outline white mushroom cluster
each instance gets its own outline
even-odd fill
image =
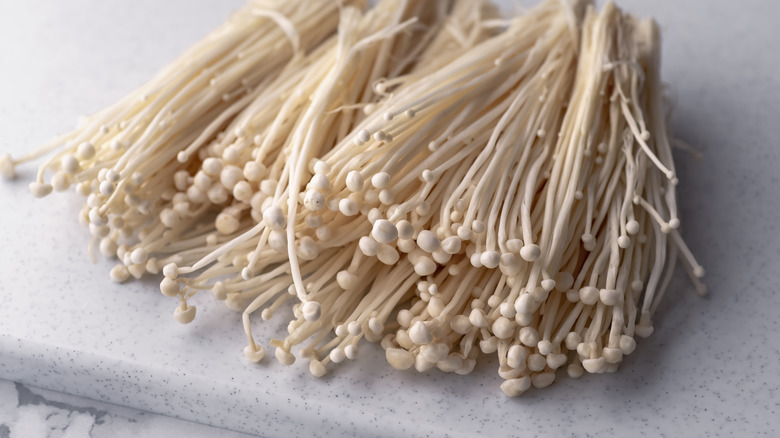
[[[0,157],[0,172],[12,178],[17,164],[56,150],[29,188],[37,197],[72,187],[87,200],[81,215],[102,255],[119,259],[110,276],[118,282],[162,273],[161,293],[179,300],[173,316],[182,323],[191,323],[197,310],[187,300],[203,289],[243,315],[247,358],[257,363],[266,352],[251,330],[257,314],[265,321],[292,302],[287,336],[266,342],[283,365],[305,358],[313,375],[322,376],[332,364],[357,357],[361,339],[381,343],[393,368],[470,373],[481,356],[497,354],[503,391],[511,397],[552,384],[560,368],[573,378],[588,373],[614,372],[636,342],[653,332],[652,318],[679,259],[701,294],[703,271],[681,238],[675,188],[677,184],[662,92],[659,32],[653,20],[638,20],[609,3],[598,13],[588,1],[545,1],[515,17],[503,18],[488,1],[381,0],[367,11],[356,1],[253,1],[146,85],[25,158]]]

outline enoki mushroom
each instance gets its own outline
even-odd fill
[[[252,335],[257,313],[264,321],[293,304],[286,337],[267,341],[285,366],[305,358],[313,375],[322,376],[336,363],[356,358],[361,339],[381,343],[393,368],[470,373],[481,356],[497,354],[503,391],[511,396],[550,385],[563,367],[570,377],[613,371],[653,329],[652,319],[679,258],[700,293],[705,293],[703,270],[681,238],[675,187],[677,183],[661,87],[659,31],[654,21],[637,19],[608,4],[598,13],[588,2],[549,1],[507,20],[487,1],[382,0],[365,12],[358,2],[268,2],[255,0],[139,90],[31,154],[22,158],[0,157],[2,175],[13,178],[17,165],[56,150],[29,187],[37,197],[72,187],[87,200],[81,215],[102,255],[120,260],[110,273],[116,282],[162,272],[161,293],[178,300],[174,315],[179,322],[191,323],[197,310],[187,300],[204,289],[243,315],[247,358],[262,361],[266,347]]]

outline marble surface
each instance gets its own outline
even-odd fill
[[[679,195],[685,238],[708,272],[709,298],[697,298],[683,274],[676,276],[657,317],[654,336],[642,341],[617,374],[588,376],[576,381],[561,377],[552,387],[511,400],[501,394],[495,363],[482,363],[471,376],[393,371],[385,362],[380,348],[364,345],[357,360],[343,365],[322,380],[311,377],[301,363],[287,369],[274,361],[250,364],[241,353],[244,343],[238,315],[204,297],[195,300],[200,316],[189,326],[180,326],[170,317],[175,304],[158,293],[154,280],[118,286],[108,280],[108,262],[88,263],[86,230],[78,225],[76,197],[68,194],[35,201],[25,189],[34,169],[21,169],[21,179],[0,186],[0,338],[0,378],[229,429],[267,436],[357,435],[362,436],[510,436],[519,434],[653,436],[778,436],[780,427],[780,253],[777,219],[780,211],[780,122],[780,33],[776,25],[780,4],[771,0],[729,1],[668,0],[652,2],[629,0],[619,3],[640,15],[656,15],[664,31],[664,79],[671,84],[676,105],[671,124],[677,136],[698,148],[704,156],[698,160],[683,151],[676,155],[680,177]],[[0,0],[0,150],[19,154],[73,125],[77,116],[109,104],[140,83],[225,17],[241,0],[98,1]],[[33,427],[39,414],[26,405],[2,411],[16,419],[13,427]],[[284,329],[282,321],[256,326],[258,339]],[[0,397],[14,399],[2,387]]]
[[[0,438],[36,438],[40,437],[55,438],[114,438],[186,436],[190,438],[208,438],[216,436],[227,438],[247,438],[252,435],[229,431],[161,415],[41,389],[14,382],[0,380]]]

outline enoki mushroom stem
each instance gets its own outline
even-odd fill
[[[72,187],[87,200],[81,216],[101,254],[120,261],[109,273],[116,282],[162,273],[161,293],[177,300],[174,316],[182,324],[193,321],[196,309],[187,301],[203,289],[242,314],[248,360],[261,361],[269,345],[280,362],[288,366],[301,357],[317,377],[345,359],[356,359],[362,339],[381,344],[393,368],[469,373],[483,355],[497,354],[503,391],[511,397],[552,384],[561,368],[571,377],[614,371],[640,338],[653,333],[652,319],[679,258],[701,294],[703,271],[682,239],[675,192],[677,180],[661,92],[659,30],[653,21],[636,19],[609,3],[598,13],[587,1],[561,2],[548,0],[516,17],[504,20],[487,1],[382,0],[365,12],[358,2],[322,2],[250,2],[223,26],[130,96],[87,119],[80,127],[25,157],[0,156],[0,174],[13,178],[17,165],[51,151],[56,154],[42,166],[30,188],[37,197]],[[254,321],[271,319],[292,301],[287,336],[260,343],[253,332]]]

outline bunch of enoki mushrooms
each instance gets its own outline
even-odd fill
[[[586,0],[549,0],[508,19],[486,0],[381,0],[369,9],[359,0],[250,0],[245,7],[143,86],[115,104],[83,119],[79,126],[24,157],[0,156],[0,172],[13,178],[17,165],[52,153],[29,188],[38,197],[72,188],[87,200],[79,217],[92,236],[90,249],[119,262],[109,273],[116,282],[162,273],[161,292],[177,301],[174,317],[181,323],[191,323],[197,310],[188,300],[203,290],[242,314],[247,343],[243,353],[253,362],[262,360],[269,345],[285,366],[303,358],[317,377],[337,363],[356,358],[361,339],[381,343],[393,368],[470,373],[481,356],[497,354],[503,391],[511,396],[550,385],[561,367],[571,376],[616,371],[623,357],[635,350],[635,338],[653,333],[652,317],[680,260],[701,294],[703,271],[681,238],[675,190],[677,180],[666,123],[667,108],[660,77],[660,38],[657,24],[625,14],[610,3],[598,11]],[[262,345],[252,334],[252,324],[275,317],[289,318],[286,337]]]

